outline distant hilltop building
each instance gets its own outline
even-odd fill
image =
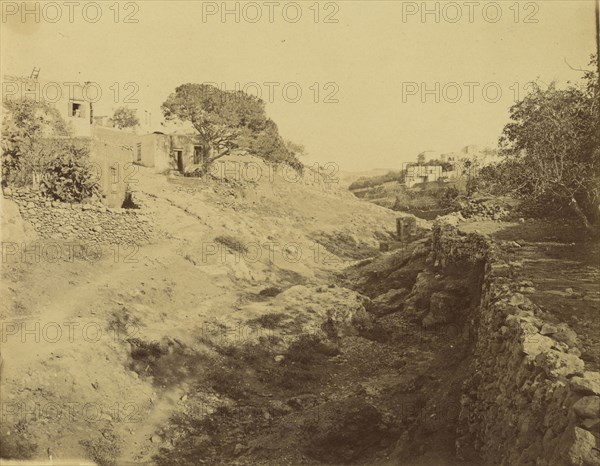
[[[445,153],[440,155],[440,158],[441,162],[448,162],[450,163],[459,161],[463,155],[463,154],[456,152],[448,152],[450,153]]]
[[[416,163],[409,164],[406,169],[405,180],[405,186],[410,187],[420,183],[434,182],[439,180],[448,181],[457,179],[469,172],[477,171],[481,167],[490,163],[496,162],[499,158],[497,150],[488,147],[481,149],[476,145],[466,145],[458,152],[449,152],[441,154],[432,150],[427,150],[418,154]]]
[[[436,181],[442,177],[443,170],[441,165],[412,165],[407,168],[405,179],[405,185],[410,188],[416,184]]]

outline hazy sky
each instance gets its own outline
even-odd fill
[[[177,85],[188,82],[221,82],[226,89],[245,88],[267,101],[267,113],[278,123],[282,136],[304,144],[310,154],[306,163],[315,160],[336,162],[345,170],[362,170],[375,167],[398,168],[424,150],[455,151],[468,144],[495,144],[517,92],[523,93],[526,83],[537,78],[543,82],[578,80],[582,74],[569,68],[585,67],[595,49],[594,28],[594,2],[588,1],[497,2],[403,2],[399,1],[277,2],[227,2],[230,13],[223,17],[223,2],[165,1],[121,2],[44,2],[28,6],[34,12],[22,18],[21,2],[2,2],[1,63],[2,74],[30,74],[34,66],[41,67],[40,79],[56,81],[94,81],[102,88],[102,100],[96,104],[96,114],[109,114],[132,93],[139,102],[128,106],[152,112],[154,123],[161,121],[160,105]]]

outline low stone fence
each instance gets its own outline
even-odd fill
[[[18,206],[23,219],[31,223],[40,238],[47,239],[81,240],[90,243],[117,244],[126,245],[141,245],[149,242],[153,235],[153,225],[147,215],[136,209],[108,208],[100,203],[82,204],[72,204],[49,200],[38,192],[26,189],[16,189],[4,188],[4,197],[13,200]]]
[[[510,263],[504,261],[491,240],[479,234],[462,235],[452,226],[439,224],[434,227],[432,255],[438,266],[443,267],[467,260],[479,261],[482,266],[480,305],[471,317],[472,330],[475,336],[469,377],[464,383],[458,429],[457,455],[465,460],[480,456],[486,464],[551,466],[560,465],[600,465],[600,373],[587,371],[579,349],[577,334],[565,324],[552,324],[543,320],[539,307],[518,291],[518,284],[511,278],[514,274]]]

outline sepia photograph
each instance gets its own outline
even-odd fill
[[[208,1],[194,0],[0,1],[1,160],[0,195],[0,466],[600,466],[600,0],[386,0]]]

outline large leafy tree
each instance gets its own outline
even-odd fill
[[[265,105],[261,99],[240,91],[224,91],[213,86],[205,84],[185,84],[178,87],[161,106],[166,119],[190,122],[196,130],[204,149],[203,160],[205,170],[216,160],[237,151],[251,153],[273,163],[287,163],[298,170],[302,170],[302,165],[297,158],[297,154],[288,147],[280,135],[276,124],[266,116]]]
[[[242,92],[231,92],[223,91],[213,86],[204,84],[185,84],[176,88],[175,92],[170,95],[162,105],[163,114],[168,121],[174,119],[190,122],[196,130],[204,149],[203,160],[205,165],[209,165],[216,160],[231,153],[236,149],[249,149],[240,145],[242,141],[249,146],[249,138],[264,129],[267,120],[264,109],[264,103],[259,99]]]
[[[130,109],[126,107],[120,107],[115,110],[111,119],[115,126],[120,129],[129,128],[133,128],[139,125],[139,120],[134,109]]]
[[[504,174],[504,180],[511,189],[526,198],[532,200],[544,199],[548,208],[569,207],[589,229],[600,220],[599,204],[600,200],[600,126],[598,77],[596,71],[587,71],[584,77],[587,85],[569,85],[564,89],[559,89],[554,83],[544,87],[534,84],[530,92],[510,109],[510,123],[505,126],[500,141],[501,154],[508,158],[499,172]]]

